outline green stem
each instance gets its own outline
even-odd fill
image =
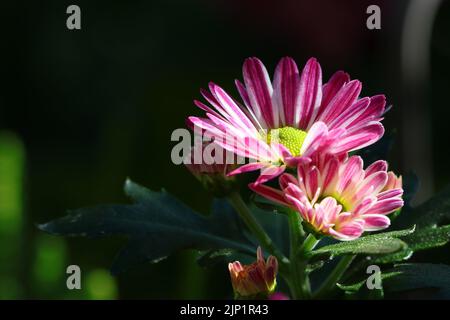
[[[307,269],[308,261],[307,255],[319,241],[310,233],[305,239],[305,233],[301,223],[302,221],[299,214],[294,211],[289,211],[290,243],[290,256],[291,266],[290,271],[291,278],[289,284],[292,296],[295,299],[311,299],[311,290],[309,276],[306,269]]]
[[[239,193],[233,191],[228,197],[229,201],[238,213],[250,231],[254,234],[261,246],[278,259],[278,261],[280,268],[280,272],[284,272],[289,264],[289,261],[287,257],[285,257],[281,251],[277,249],[274,243],[255,218],[243,200]]]
[[[303,294],[303,298],[307,299],[311,299],[312,294],[311,293],[311,289],[309,275],[307,271],[307,266],[309,261],[308,257],[308,253],[313,250],[320,240],[316,239],[313,234],[308,234],[302,245],[299,249],[296,256],[291,259],[297,264],[297,269],[299,273],[299,284]]]
[[[289,221],[290,239],[290,256],[291,266],[290,271],[291,278],[288,283],[291,291],[292,299],[299,299],[304,298],[305,294],[304,293],[301,285],[302,281],[300,273],[298,264],[296,262],[296,258],[298,250],[301,246],[301,242],[304,236],[304,232],[301,223],[301,219],[298,213],[294,211],[289,211],[288,214]]]
[[[294,257],[297,253],[299,249],[302,245],[302,240],[304,239],[305,235],[301,222],[302,222],[300,215],[297,212],[293,211],[289,211],[288,214],[289,221],[290,239],[290,253],[291,257]]]
[[[305,254],[313,250],[320,240],[316,239],[314,235],[309,233],[299,250],[299,253],[304,255]]]
[[[347,255],[342,257],[332,272],[317,291],[314,296],[314,298],[319,299],[323,298],[328,293],[335,288],[336,283],[340,280],[344,273],[350,265],[355,257],[354,255]]]

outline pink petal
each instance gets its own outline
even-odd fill
[[[313,114],[317,114],[322,98],[322,74],[320,65],[315,58],[310,58],[307,62],[302,72],[300,80],[298,102],[298,106],[295,115],[294,121],[297,127],[305,130],[312,122]]]
[[[348,132],[345,136],[339,143],[339,144],[333,147],[333,152],[336,153],[349,152],[353,151],[358,150],[372,144],[380,139],[384,133],[384,128],[379,122],[375,122],[369,124],[365,127],[361,129],[356,132]]]
[[[238,91],[241,97],[244,102],[246,108],[244,109],[243,107],[243,111],[247,116],[254,124],[256,128],[260,129],[258,130],[263,130],[263,128],[267,127],[264,120],[263,119],[256,117],[255,113],[252,110],[248,94],[245,87],[244,86],[239,80],[235,80],[235,83]]]
[[[398,189],[393,189],[384,191],[378,194],[377,198],[379,201],[384,200],[389,198],[400,197],[403,193],[403,189],[397,188]]]
[[[246,172],[258,170],[268,165],[266,164],[258,162],[256,163],[251,163],[243,165],[238,168],[227,174],[228,176],[232,176],[238,174],[240,174]]]
[[[257,154],[258,155],[254,158],[264,162],[275,161],[279,160],[279,155],[265,142],[256,138],[250,137],[245,137],[245,138],[242,142],[242,144],[246,150],[251,150]]]
[[[312,160],[310,157],[306,156],[299,156],[291,157],[293,156],[284,157],[284,159],[283,160],[287,166],[292,167],[296,167],[300,165],[306,164],[311,162]]]
[[[344,192],[345,189],[348,189],[351,183],[356,183],[362,176],[363,161],[361,157],[357,156],[351,156],[347,161],[344,169],[341,174],[339,179],[337,188],[338,192]]]
[[[325,153],[332,154],[337,157],[344,156],[345,154],[341,152],[342,153],[334,153],[333,150],[334,146],[338,145],[341,140],[346,134],[346,130],[343,128],[336,128],[331,130],[330,130],[326,136],[320,144],[320,149],[321,153]]]
[[[365,214],[361,217],[365,221],[364,230],[369,231],[375,231],[379,230],[384,229],[390,226],[390,219],[384,215],[378,214]]]
[[[334,189],[337,182],[339,176],[338,173],[339,163],[337,159],[333,157],[328,160],[325,170],[322,173],[322,185],[323,191],[321,191],[325,194],[328,194]]]
[[[194,131],[194,128],[195,126],[191,119],[187,118],[185,120],[185,124],[187,127],[189,129],[193,131]]]
[[[219,102],[224,109],[230,116],[228,119],[234,124],[240,127],[244,131],[251,133],[256,131],[256,130],[252,123],[237,105],[233,100],[223,89],[218,86],[214,86],[213,88]]]
[[[262,252],[262,248],[259,246],[258,245],[257,252],[257,260],[260,261],[264,262],[264,257]]]
[[[326,125],[322,122],[316,122],[310,129],[302,145],[300,153],[303,155],[308,156],[315,152],[320,146],[322,142],[328,133],[328,129]]]
[[[370,103],[366,110],[358,117],[354,121],[348,125],[349,128],[352,127],[360,126],[361,124],[380,119],[383,114],[385,109],[386,99],[384,95],[377,95],[370,98]]]
[[[285,165],[281,165],[283,166],[272,166],[263,168],[260,175],[255,182],[255,184],[261,184],[266,182],[272,179],[277,177],[285,171]]]
[[[238,91],[241,97],[244,102],[245,106],[250,109],[251,108],[250,101],[247,91],[245,87],[239,80],[235,80],[235,84]]]
[[[362,114],[363,114],[369,105],[370,99],[366,97],[361,99],[357,101],[345,110],[334,119],[329,122],[328,127],[331,128],[336,128],[338,127],[347,128],[351,122],[358,118]]]
[[[385,187],[386,190],[393,189],[402,188],[402,176],[398,177],[391,171],[389,172],[388,173],[388,180]]]
[[[221,115],[206,105],[199,101],[198,100],[194,100],[194,104],[201,109],[207,112],[208,113],[214,114],[216,117],[224,119]]]
[[[353,198],[360,199],[365,197],[370,196],[378,194],[378,192],[382,190],[385,185],[387,181],[387,172],[380,171],[375,173],[361,181],[357,188],[358,189]]]
[[[373,196],[369,196],[365,198],[353,209],[352,210],[354,214],[359,215],[365,214],[368,210],[370,208],[376,203],[377,199],[377,198]]]
[[[275,113],[272,107],[271,99],[273,91],[269,76],[266,69],[260,60],[256,58],[249,58],[244,61],[243,72],[244,81],[249,98],[253,111],[258,119],[263,119],[269,128],[273,128],[276,122],[278,124],[278,113]]]
[[[289,205],[287,201],[285,199],[283,192],[279,190],[269,187],[263,184],[259,184],[251,183],[250,185],[249,183],[249,188],[256,193],[270,200],[279,204],[285,205]]]
[[[390,198],[383,200],[379,201],[370,208],[366,213],[367,214],[375,214],[386,215],[401,208],[404,205],[404,201],[400,198]]]
[[[279,181],[280,187],[283,189],[287,188],[290,183],[294,184],[295,186],[298,182],[298,181],[293,175],[286,173],[285,173],[280,176]]]
[[[251,136],[246,136],[244,132],[235,127],[231,124],[210,114],[207,114],[215,126],[209,124],[204,121],[197,124],[200,127],[206,130],[205,136],[209,136],[214,137],[214,141],[223,148],[227,150],[235,153],[241,156],[263,161],[269,161],[278,157],[271,148],[263,141]]]
[[[292,157],[292,155],[290,151],[284,145],[280,143],[275,143],[272,141],[270,145],[275,151],[276,149],[278,153],[284,158],[288,158]]]
[[[379,171],[383,171],[386,172],[388,166],[386,161],[382,160],[377,160],[379,161],[376,161],[366,168],[365,172],[365,176],[367,177],[374,173]]]
[[[224,137],[225,135],[222,130],[221,130],[214,125],[213,122],[208,119],[206,119],[192,116],[187,119],[194,125],[206,131],[205,135],[209,137]]]
[[[279,106],[281,117],[282,126],[294,126],[294,115],[297,104],[300,82],[299,72],[295,62],[292,58],[286,57],[281,59],[276,68],[274,76],[273,87],[274,85],[273,100],[274,104]]]
[[[320,203],[320,207],[323,208],[325,216],[325,220],[329,223],[334,223],[335,220],[337,216],[341,211],[342,210],[342,206],[336,203],[338,202],[333,198],[331,197],[325,197]]]
[[[305,219],[307,221],[311,221],[311,220],[313,216],[313,212],[312,210],[308,210],[307,206],[307,202],[303,202],[294,197],[289,194],[286,194],[286,198],[295,208],[300,214],[304,220]]]
[[[350,78],[348,74],[342,71],[339,71],[335,73],[323,87],[323,95],[320,109],[318,115],[319,116],[320,116],[324,109],[331,101],[339,91],[346,83],[350,81]]]
[[[256,132],[251,133],[244,131],[240,125],[233,121],[227,121],[222,118],[217,117],[213,114],[207,113],[207,117],[219,128],[226,134],[230,135],[230,134],[237,137],[244,138],[248,136],[257,136]]]
[[[360,220],[352,220],[345,223],[336,230],[337,229],[330,229],[329,232],[330,234],[339,240],[344,241],[348,241],[353,240],[360,237],[362,234],[364,230],[364,225],[365,225],[364,221]]]
[[[318,167],[312,166],[314,167],[311,167],[306,175],[305,183],[306,189],[309,199],[313,199],[319,187],[319,172],[317,168]]]
[[[200,92],[205,99],[215,108],[219,111],[223,111],[222,107],[220,105],[216,99],[211,93],[204,89],[201,89]],[[210,88],[212,83],[210,83],[209,86]]]
[[[284,191],[285,195],[289,195],[303,202],[308,202],[308,199],[304,191],[304,189],[301,189],[297,183],[294,183],[288,182],[288,185],[283,189],[283,193]]]
[[[337,117],[354,103],[359,95],[361,88],[361,84],[358,80],[353,80],[343,86],[331,101],[320,116],[318,120],[326,123],[327,124],[329,123]]]

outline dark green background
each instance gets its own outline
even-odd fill
[[[241,78],[241,67],[245,57],[256,56],[263,60],[271,75],[279,58],[289,55],[301,66],[313,55],[321,62],[325,80],[335,71],[343,69],[362,81],[364,95],[385,93],[394,107],[384,122],[387,129],[404,135],[400,110],[407,108],[402,87],[400,61],[400,32],[407,1],[275,1],[215,0],[123,1],[48,1],[8,2],[2,4],[0,28],[2,36],[1,65],[0,130],[14,133],[20,142],[5,134],[5,141],[20,149],[21,142],[25,153],[22,219],[15,235],[6,231],[0,239],[0,288],[3,280],[2,298],[99,298],[88,291],[87,276],[95,270],[107,270],[124,239],[60,239],[43,235],[34,225],[63,215],[67,209],[102,203],[127,202],[121,190],[126,176],[152,189],[164,188],[201,212],[207,212],[210,198],[185,168],[171,164],[170,151],[174,143],[169,140],[174,128],[184,127],[186,116],[202,114],[191,101],[200,97],[198,90],[212,80],[237,96],[233,83],[234,78]],[[140,265],[115,279],[118,293],[106,288],[106,298],[219,298],[232,297],[226,265],[207,270],[196,267],[192,253],[188,252],[171,257],[158,265]],[[450,51],[449,35],[450,19],[450,3],[444,0],[435,22],[431,47],[431,74],[425,108],[432,114],[432,144],[435,188],[442,188],[450,179],[448,142]],[[65,267],[70,264],[79,264],[83,273],[83,291],[69,292],[65,286]],[[80,5],[82,13],[82,30],[72,32],[66,28],[66,7],[71,4]],[[382,11],[382,29],[371,31],[366,28],[366,7],[371,4],[379,4]],[[402,173],[402,152],[400,140],[392,152],[391,166]],[[16,170],[23,170],[18,160]],[[6,281],[16,284],[10,288]]]

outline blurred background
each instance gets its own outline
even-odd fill
[[[144,264],[114,278],[107,272],[116,253],[124,244],[124,240],[112,238],[95,240],[51,237],[38,231],[35,225],[64,215],[66,210],[97,204],[128,202],[121,190],[126,176],[156,191],[163,187],[202,213],[207,213],[211,198],[185,168],[171,164],[170,151],[175,143],[170,141],[171,131],[184,126],[186,116],[202,114],[191,101],[200,97],[198,90],[212,80],[237,96],[233,83],[235,78],[241,79],[241,66],[246,57],[257,56],[265,63],[271,75],[279,58],[291,55],[301,67],[310,56],[317,57],[322,65],[324,81],[340,68],[363,82],[363,96],[385,93],[393,109],[386,115],[385,128],[395,137],[395,145],[389,157],[392,168],[401,173],[415,171],[422,182],[416,202],[420,202],[450,182],[449,122],[450,112],[447,96],[450,84],[450,2],[445,0],[385,1],[366,0],[338,1],[199,0],[105,1],[54,1],[6,2],[2,4],[0,25],[3,47],[1,51],[2,79],[0,102],[0,299],[53,298],[107,299],[154,298],[230,298],[232,292],[226,265],[204,270],[196,265],[193,251],[177,254],[156,265]],[[82,271],[82,290],[66,290],[66,266],[78,264]],[[66,9],[71,3],[81,7],[81,30],[68,30]],[[374,4],[381,8],[381,30],[370,30],[366,27],[367,7]],[[450,254],[440,262],[450,262]],[[413,259],[425,259],[422,254]]]

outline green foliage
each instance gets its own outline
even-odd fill
[[[414,251],[418,251],[441,246],[445,245],[450,239],[450,225],[439,227],[431,227],[420,229],[414,233],[402,239],[407,242],[410,249]]]
[[[286,255],[289,251],[289,229],[287,216],[274,209],[270,210],[264,210],[257,206],[251,206],[251,210],[255,217],[279,249]],[[238,261],[245,263],[250,263],[254,261],[255,257],[255,252],[253,252],[249,255],[236,250],[226,249],[220,249],[216,250],[201,251],[197,261],[201,267],[206,267],[211,266],[221,262]],[[227,202],[221,202],[224,208],[226,207],[230,210],[230,214],[234,214],[233,210]]]
[[[118,255],[112,267],[112,273],[118,273],[135,264],[145,262],[156,262],[177,251],[185,249],[198,249],[200,254],[197,261],[200,266],[206,267],[219,262],[237,260],[247,263],[254,261],[256,244],[243,226],[231,205],[224,199],[215,199],[210,215],[206,216],[197,213],[164,191],[160,192],[153,192],[128,180],[125,185],[125,193],[134,201],[130,205],[106,205],[75,210],[67,216],[38,226],[41,230],[57,235],[72,236],[99,237],[119,235],[126,236],[129,240],[126,246]],[[450,192],[446,191],[415,209],[407,205],[394,224],[401,225],[406,223],[407,229],[366,235],[358,239],[346,242],[322,240],[322,247],[306,253],[304,257],[307,274],[312,273],[321,274],[328,260],[336,256],[349,255],[359,255],[360,259],[356,259],[341,279],[352,282],[338,285],[345,293],[347,299],[360,298],[377,299],[400,291],[432,288],[437,297],[447,296],[450,291],[450,267],[445,265],[421,264],[392,264],[409,259],[417,251],[443,246],[450,241],[450,225],[442,225],[450,216]],[[263,208],[252,206],[251,210],[255,217],[276,245],[286,256],[289,252],[289,228],[287,216],[275,206],[265,202]],[[383,285],[382,289],[370,290],[365,286],[367,275],[361,279],[360,271],[369,264],[390,265],[381,275]],[[411,184],[417,183],[416,179],[411,175]],[[410,194],[414,193],[416,187],[410,186]]]
[[[399,264],[381,273],[382,285],[383,292],[389,294],[395,294],[398,296],[400,292],[407,294],[413,290],[434,289],[426,291],[429,298],[450,298],[450,266],[442,264],[416,263],[409,263],[407,264]],[[338,287],[345,292],[348,296],[361,298],[366,297],[368,293],[376,290],[369,290],[366,285],[367,278],[351,284],[338,284]]]
[[[372,256],[371,259],[361,264],[359,270],[370,264],[391,264],[409,259],[415,252],[445,246],[450,240],[450,225],[442,225],[450,220],[450,190],[448,188],[436,196],[416,208],[407,207],[402,214],[400,221],[396,225],[407,225],[416,224],[416,231],[404,234],[398,234],[398,238],[406,245],[402,250],[386,254]],[[402,295],[404,291],[416,291],[434,298],[450,298],[450,266],[439,264],[431,264],[425,263],[421,264],[413,263],[407,264],[398,264],[382,273],[383,287],[384,292],[390,294]],[[351,284],[338,286],[348,294],[360,297],[364,297],[367,290],[364,285],[366,280],[365,278]],[[427,291],[423,291],[423,289],[432,289]]]
[[[197,263],[202,267],[209,267],[221,262],[222,262],[226,259],[227,259],[231,260],[235,253],[233,250],[227,249],[220,249],[216,250],[210,249],[212,250],[203,251],[199,252],[199,255],[197,259]]]
[[[341,242],[323,247],[310,253],[312,256],[323,255],[336,256],[348,254],[365,254],[374,255],[392,253],[407,249],[407,244],[398,238],[402,236],[408,235],[414,232],[414,228],[412,228],[407,230],[395,231],[365,236],[355,240],[346,242]]]
[[[397,262],[410,258],[413,253],[414,252],[442,246],[446,244],[450,239],[450,225],[446,226],[438,227],[429,227],[417,230],[413,233],[400,238],[407,244],[407,248],[401,251],[387,255],[375,258],[371,263],[378,263],[383,264]]]
[[[255,255],[255,247],[250,240],[246,237],[236,216],[222,200],[217,200],[213,206],[212,214],[207,217],[198,214],[165,192],[153,192],[127,179],[125,186],[125,193],[133,199],[134,203],[130,205],[105,205],[96,207],[79,209],[72,212],[67,216],[38,226],[41,230],[55,235],[74,236],[99,237],[114,235],[123,235],[129,238],[127,246],[120,252],[115,261],[112,268],[112,273],[118,273],[126,269],[131,265],[147,261],[156,262],[181,249],[193,248],[202,250],[207,249],[218,249],[229,248]]]
[[[383,280],[385,292],[395,292],[426,288],[431,289],[437,289],[433,293],[432,297],[437,298],[450,298],[450,266],[442,264],[418,263],[413,264],[404,264],[396,265],[393,269],[386,271],[387,275],[384,281]]]
[[[289,251],[289,230],[288,219],[287,215],[281,213],[282,211],[275,210],[267,211],[262,210],[255,206],[251,206],[250,208],[252,212],[258,221],[265,230],[275,244],[283,253],[287,255]]]

